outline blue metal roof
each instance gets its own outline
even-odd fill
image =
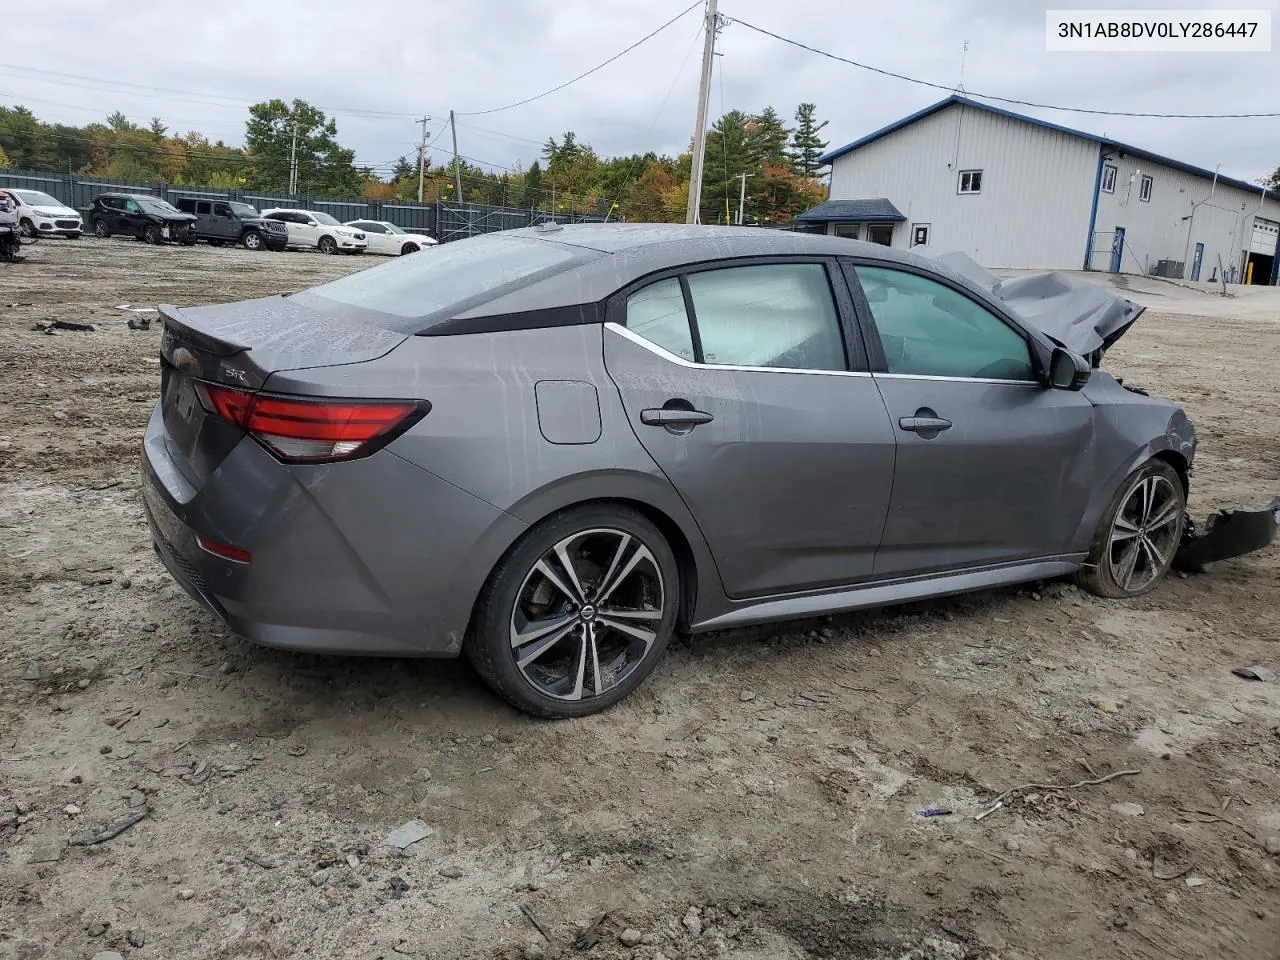
[[[1097,143],[1123,153],[1162,164],[1188,173],[1213,179],[1214,171],[1199,167],[1128,144],[997,107],[956,94],[879,129],[842,147],[832,150],[818,159],[821,164],[829,164],[834,160],[915,122],[956,104],[1017,120]],[[1259,185],[1220,175],[1217,182],[1261,195],[1269,191]]]
[[[848,221],[871,222],[901,222],[907,220],[887,198],[873,198],[852,200],[829,200],[818,205],[797,216],[796,220],[814,222],[837,222]]]

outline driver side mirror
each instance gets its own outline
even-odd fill
[[[1054,388],[1076,391],[1080,390],[1089,380],[1092,369],[1087,359],[1059,346],[1052,351],[1050,366],[1049,384]]]

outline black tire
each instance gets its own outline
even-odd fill
[[[22,218],[19,225],[20,231],[23,237],[30,238],[36,237],[38,232],[35,227],[33,222],[28,218]]]
[[[675,628],[680,604],[680,576],[675,556],[659,530],[641,514],[628,508],[604,504],[566,509],[540,522],[517,541],[492,571],[477,600],[464,650],[479,674],[493,690],[517,708],[548,719],[580,717],[604,710],[628,696],[644,681],[661,658]],[[532,610],[544,614],[546,623],[571,624],[570,632],[546,648],[545,660],[535,654],[527,670],[539,676],[540,687],[518,664],[512,637],[518,620],[528,629],[536,620],[526,615]],[[551,561],[563,584],[582,585],[587,595],[580,607],[554,588],[534,567],[568,542],[565,552],[575,565],[574,578],[567,578],[562,563]],[[642,632],[652,637],[639,640],[614,628],[616,606],[629,612],[625,625],[645,624]],[[522,649],[531,650],[552,638],[550,633],[534,633],[537,638]],[[575,689],[558,694],[551,688],[558,683]],[[556,679],[556,664],[565,664],[565,675]],[[618,582],[607,588],[603,581],[612,575]],[[597,655],[589,656],[588,635]],[[597,599],[596,584],[602,588],[603,600]]]
[[[402,247],[401,252],[400,250],[401,255],[405,255],[417,252],[421,249],[418,244],[411,242],[407,242]]]
[[[159,245],[162,241],[161,232],[159,226],[152,224],[148,224],[144,229],[141,239],[148,244]]]
[[[1077,575],[1078,585],[1099,596],[1110,599],[1124,599],[1140,596],[1153,590],[1168,572],[1181,539],[1185,517],[1185,489],[1176,470],[1164,460],[1150,460],[1127,477],[1106,509],[1094,537],[1086,565]],[[1152,505],[1144,510],[1144,495],[1147,488],[1152,489]]]
[[[242,244],[246,250],[258,251],[262,249],[264,245],[262,236],[260,232],[256,230],[247,230],[243,235],[241,239]]]
[[[331,236],[325,235],[320,238],[317,244],[317,247],[320,253],[328,255],[336,254],[338,248],[336,242]]]
[[[106,221],[100,219],[96,219],[93,224],[95,236],[100,239],[107,239],[112,235]]]

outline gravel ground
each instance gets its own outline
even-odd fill
[[[233,636],[186,598],[152,557],[136,487],[139,438],[158,389],[158,330],[131,331],[117,305],[222,301],[288,291],[367,265],[369,260],[91,241],[28,246],[25,263],[0,267],[0,958],[88,958],[110,949],[128,958],[441,957],[750,958],[1276,958],[1280,934],[1280,685],[1233,678],[1230,668],[1260,662],[1280,671],[1280,548],[1170,582],[1137,602],[1103,602],[1064,582],[711,636],[675,645],[649,682],[618,709],[577,722],[541,723],[515,713],[488,693],[462,662],[312,658],[261,650]],[[1112,370],[1185,406],[1201,433],[1192,514],[1280,495],[1280,316],[1249,320],[1150,313],[1112,354]],[[979,823],[973,817],[1003,790],[1031,782],[1069,784],[1132,770],[1102,785],[1026,789]],[[386,844],[391,830],[416,819],[431,832],[402,853]],[[94,323],[95,332],[42,335],[31,326],[49,317]],[[148,816],[101,844],[74,842],[144,810]]]

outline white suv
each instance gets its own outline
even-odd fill
[[[82,219],[77,211],[66,206],[49,194],[36,190],[7,187],[1,191],[10,197],[16,206],[20,229],[25,237],[50,236],[62,236],[72,239],[79,238],[83,231]]]
[[[367,246],[367,239],[364,232],[344,225],[328,214],[317,210],[287,209],[269,209],[262,212],[262,217],[286,223],[288,233],[288,246],[314,248],[325,254],[341,252],[363,253]]]

